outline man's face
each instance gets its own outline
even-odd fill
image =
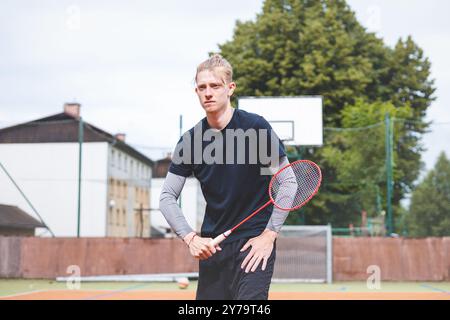
[[[236,83],[232,82],[225,84],[222,77],[220,73],[216,71],[205,70],[197,73],[197,86],[195,90],[199,98],[201,104],[204,109],[207,113],[214,113],[224,109],[228,106],[230,98],[234,91]]]

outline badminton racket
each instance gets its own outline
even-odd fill
[[[231,229],[226,231],[212,240],[211,244],[215,246],[222,242],[232,233],[244,223],[263,210],[263,209],[272,204],[279,209],[286,211],[290,211],[297,210],[311,200],[313,196],[317,193],[321,183],[322,177],[321,171],[318,165],[311,161],[307,160],[298,160],[287,165],[280,169],[272,178],[269,184],[268,192],[271,199]]]

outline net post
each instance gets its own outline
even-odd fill
[[[331,224],[328,224],[327,233],[327,259],[327,282],[328,284],[332,284],[333,270],[333,264],[332,247],[333,243],[332,236],[332,231]]]
[[[81,237],[80,236],[80,230],[81,208],[81,194],[82,172],[82,149],[84,138],[84,125],[82,117],[79,117],[78,139],[79,146],[78,173],[78,189],[77,210],[77,238]]]
[[[385,161],[386,165],[386,195],[387,219],[386,223],[387,227],[387,232],[389,236],[394,232],[393,228],[392,205],[392,189],[393,185],[392,180],[392,157],[393,149],[392,151],[391,132],[391,123],[390,116],[389,112],[386,112],[385,117],[385,149],[386,157]]]

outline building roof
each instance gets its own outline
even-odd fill
[[[24,123],[0,129],[0,143],[46,143],[69,142],[78,142],[78,136],[79,118],[64,112],[25,123]],[[82,122],[84,130],[83,135],[83,142],[107,142],[124,152],[136,158],[150,166],[153,166],[153,161],[123,141],[118,139],[109,133],[98,128],[86,122]]]
[[[167,157],[156,161],[152,169],[152,177],[155,178],[165,178],[167,175],[172,160],[170,155],[167,156]]]
[[[32,217],[22,210],[16,206],[4,205],[0,204],[0,227],[7,227],[23,229],[32,229],[41,227],[43,228],[47,227],[44,224]]]

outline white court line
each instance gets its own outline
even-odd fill
[[[4,296],[0,295],[0,300],[5,299],[13,298],[18,297],[35,293],[46,292],[49,290],[34,290],[32,291],[28,291],[11,295],[8,295]]]
[[[98,289],[87,290],[85,289],[74,290],[62,289],[49,289],[47,290],[37,290],[24,292],[11,295],[3,296],[0,295],[0,300],[3,300],[12,298],[16,298],[27,295],[37,293],[55,292],[62,291],[85,291],[103,293],[109,292],[112,290]],[[38,299],[39,298],[35,299],[38,300]]]

